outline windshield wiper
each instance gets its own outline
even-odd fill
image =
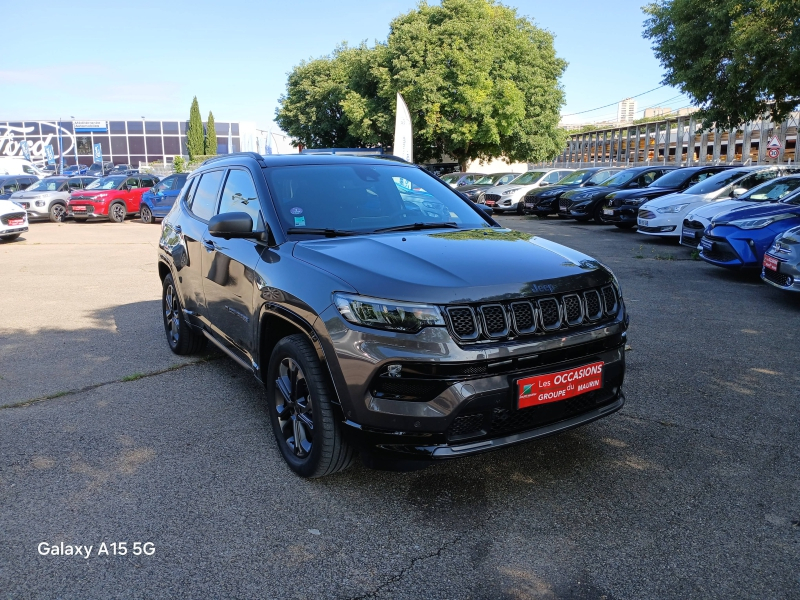
[[[410,224],[390,227],[380,228],[373,231],[376,232],[406,231],[441,228],[459,228],[458,224],[454,222],[428,223],[423,223],[422,222]]]
[[[363,232],[334,229],[318,228],[295,227],[287,229],[287,233],[294,234],[298,233],[317,234],[325,235],[325,237],[333,237],[359,235]]]

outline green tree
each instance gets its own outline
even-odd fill
[[[205,155],[213,156],[217,154],[217,140],[215,128],[215,120],[212,112],[209,113],[206,129],[207,131],[205,139]]]
[[[663,83],[677,87],[687,94],[700,109],[699,114],[707,127],[716,122],[728,129],[767,114],[775,121],[782,121],[800,102],[800,3],[795,0],[708,0],[704,2],[693,0],[662,0],[643,7],[647,17],[643,36],[652,41],[655,54],[666,71]]]
[[[174,157],[173,162],[173,169],[175,173],[184,173],[186,165],[183,157],[178,155]]]
[[[520,161],[546,161],[562,151],[566,134],[557,126],[564,95],[558,81],[567,64],[555,55],[552,35],[493,0],[442,0],[440,7],[421,3],[417,9],[393,19],[387,41],[369,48],[364,44],[356,48],[340,46],[329,56],[300,64],[291,72],[275,118],[278,125],[304,146],[390,146],[393,137],[396,92],[402,93],[410,109],[414,126],[414,156],[419,160],[439,159],[446,153],[463,165],[470,159],[489,159],[501,156]]]
[[[191,105],[189,123],[187,130],[187,149],[190,159],[204,154],[204,133],[202,119],[200,114],[199,105],[195,95]]]

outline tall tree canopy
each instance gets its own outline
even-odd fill
[[[200,113],[199,104],[195,95],[190,108],[190,116],[187,131],[187,149],[190,159],[204,154],[204,135],[202,119]]]
[[[645,23],[644,37],[652,40],[654,52],[666,71],[663,83],[678,87],[699,106],[706,125],[716,122],[729,128],[768,114],[776,121],[781,120],[800,103],[800,2],[792,0],[662,0],[643,7],[648,17]]]
[[[517,14],[515,10],[491,0],[444,0],[436,7],[422,2],[417,9],[393,19],[387,41],[372,48],[340,46],[328,57],[301,63],[289,75],[286,94],[281,97],[275,121],[302,145],[309,146],[389,146],[393,137],[396,92],[404,94],[414,125],[414,154],[419,160],[438,159],[446,153],[463,165],[469,159],[487,159],[503,156],[515,161],[542,161],[550,159],[563,150],[564,134],[558,127],[559,111],[564,99],[559,80],[567,64],[555,54],[552,35]]]
[[[212,112],[210,110],[206,127],[207,131],[205,141],[205,155],[217,155],[217,140],[214,117]]]

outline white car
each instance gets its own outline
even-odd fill
[[[538,187],[542,187],[554,184],[573,172],[575,169],[537,169],[522,174],[508,184],[497,186],[487,189],[484,195],[484,203],[496,212],[514,211],[523,215],[524,204],[522,200],[528,192]]]
[[[12,241],[16,239],[23,233],[28,231],[28,219],[25,209],[18,204],[9,200],[0,200],[0,241]]]
[[[0,158],[0,175],[33,175],[40,178],[46,177],[47,173],[41,170],[30,161],[21,157],[8,157],[4,156]]]
[[[698,247],[704,231],[716,215],[765,202],[775,202],[788,197],[800,194],[800,176],[796,175],[774,179],[758,186],[736,199],[724,200],[703,205],[694,209],[687,215],[682,224],[680,243],[693,248]]]
[[[647,202],[640,207],[637,216],[638,232],[646,235],[679,238],[682,224],[687,215],[695,209],[706,204],[739,197],[754,187],[780,176],[800,172],[797,167],[777,166],[754,166],[729,169],[710,177],[680,193],[670,194]]]

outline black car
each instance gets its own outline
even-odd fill
[[[113,166],[111,170],[109,171],[109,175],[125,175],[138,174],[139,170],[134,168],[128,164],[118,164]]]
[[[617,280],[608,268],[586,255],[536,236],[502,228],[478,207],[418,166],[383,158],[336,155],[269,155],[238,153],[210,159],[192,172],[163,224],[158,253],[164,325],[168,345],[177,355],[198,352],[208,340],[265,385],[268,411],[278,446],[287,464],[300,476],[317,477],[347,468],[358,451],[369,466],[413,468],[430,461],[465,456],[548,436],[606,416],[622,407],[628,319]],[[421,203],[404,199],[409,189],[427,199]],[[426,210],[426,202],[445,205],[447,211]]]
[[[465,185],[458,187],[458,191],[461,192],[474,202],[480,204],[484,203],[483,193],[492,186],[503,185],[510,183],[523,173],[498,173],[483,176],[473,184]]]
[[[103,162],[102,165],[98,163],[93,163],[89,168],[86,173],[87,176],[96,177],[94,178],[101,177],[108,175],[113,169],[115,165],[111,162]]]
[[[567,191],[559,197],[559,214],[569,216],[579,221],[587,221],[593,219],[600,224],[605,222],[603,210],[606,196],[613,191],[645,188],[666,173],[673,171],[678,167],[662,166],[646,166],[630,168],[621,171],[595,187]]]
[[[534,214],[541,217],[559,213],[558,198],[566,191],[577,188],[597,186],[623,169],[620,168],[595,167],[578,170],[566,176],[555,184],[544,189],[534,189],[524,196],[524,214]]]
[[[14,192],[25,189],[38,180],[38,178],[34,176],[24,175],[4,175],[0,177],[0,200],[7,200]]]
[[[686,167],[678,169],[661,177],[643,189],[626,189],[613,192],[606,196],[606,201],[603,207],[603,220],[607,223],[612,223],[619,228],[628,229],[636,226],[638,209],[641,204],[658,197],[673,193],[679,193],[711,176],[732,167],[724,166],[704,166],[700,167]]]

